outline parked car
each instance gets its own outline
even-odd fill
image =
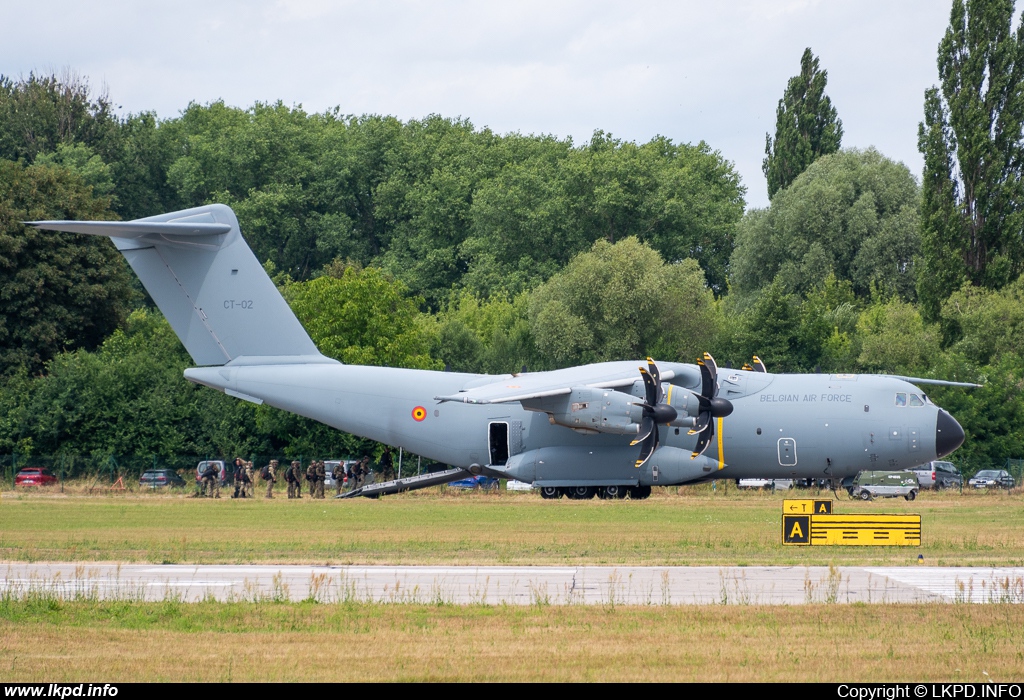
[[[511,491],[529,491],[533,490],[533,484],[510,479],[506,483],[506,490]]]
[[[39,467],[29,467],[19,470],[15,478],[15,486],[47,486],[56,484],[59,480],[45,468]]]
[[[485,476],[472,476],[465,479],[447,483],[448,487],[463,489],[496,489],[499,483],[499,479]]]
[[[960,488],[964,479],[952,463],[944,461],[933,461],[919,467],[911,469],[918,477],[920,488],[925,489],[931,489]]]
[[[768,489],[773,491],[778,490],[788,490],[794,488],[794,480],[790,479],[757,479],[752,478],[748,479],[738,479],[736,483],[738,489]]]
[[[175,471],[168,469],[156,469],[154,470],[146,470],[140,477],[140,486],[152,488],[171,487],[182,487],[186,486],[186,482]]]
[[[889,498],[901,496],[910,501],[915,499],[920,488],[916,473],[909,471],[861,471],[854,479],[848,490],[851,496],[858,497],[864,500],[871,500],[875,497],[884,497]]]
[[[993,487],[1010,489],[1015,486],[1015,479],[1005,470],[981,470],[972,478],[968,482],[969,486],[976,488],[986,488]]]

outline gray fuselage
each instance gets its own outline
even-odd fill
[[[450,394],[501,378],[481,375],[338,364],[292,365],[194,368],[185,372],[189,380],[314,419],[344,431],[396,446],[429,459],[464,468],[479,466],[487,473],[548,485],[675,484],[718,478],[842,478],[866,469],[905,469],[943,457],[943,425],[958,446],[964,435],[953,418],[926,399],[911,404],[910,396],[925,397],[917,387],[900,379],[872,375],[772,374],[724,369],[718,376],[719,394],[732,401],[734,413],[717,421],[715,437],[703,456],[689,458],[697,438],[686,429],[661,426],[661,446],[641,469],[634,468],[637,450],[626,435],[584,434],[550,422],[546,413],[525,410],[518,402],[484,405],[436,402],[433,397]],[[675,390],[695,388],[699,374],[695,366],[668,363],[662,366],[676,369]],[[607,363],[593,367],[634,366],[641,363]],[[630,393],[643,396],[639,380]]]

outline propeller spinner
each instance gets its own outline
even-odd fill
[[[658,424],[670,424],[678,418],[678,411],[672,406],[663,402],[664,396],[661,384],[661,374],[652,358],[647,358],[647,368],[640,367],[640,371],[645,387],[645,399],[642,408],[641,425],[637,436],[630,445],[641,444],[641,450],[635,464],[637,468],[643,466],[660,444]],[[717,366],[710,353],[704,353],[703,359],[697,361],[701,371],[701,390],[699,394],[693,392],[697,398],[699,409],[694,428],[688,433],[700,435],[690,459],[695,458],[704,452],[714,435],[714,419],[727,416],[733,412],[733,406],[727,399],[717,397]]]

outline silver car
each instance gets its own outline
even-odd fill
[[[875,497],[884,497],[888,498],[901,496],[910,501],[915,499],[920,488],[917,475],[909,471],[862,471],[857,475],[848,489],[851,495],[866,500],[871,500]]]

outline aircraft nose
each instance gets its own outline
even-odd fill
[[[964,442],[965,436],[963,429],[957,421],[946,411],[939,409],[936,424],[936,451],[937,457],[942,458],[948,455],[958,448]]]

